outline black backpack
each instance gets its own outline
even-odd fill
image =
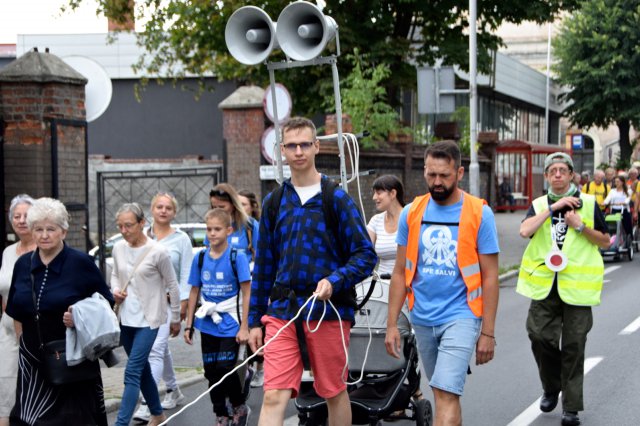
[[[335,190],[340,186],[336,182],[330,179],[322,179],[321,184],[322,209],[324,218],[327,226],[333,234],[336,242],[336,250],[339,258],[343,264],[347,262],[349,258],[342,245],[339,230],[339,221],[338,216],[334,208],[334,198]],[[266,214],[269,219],[269,230],[272,235],[275,231],[275,227],[284,191],[284,185],[282,185],[271,192],[271,196],[267,198],[263,206],[263,214]],[[360,309],[367,302],[371,295],[375,285],[375,280],[362,301],[358,303],[355,288],[351,288],[349,292],[347,292],[332,295],[332,300],[345,305],[350,305],[356,309]],[[273,293],[277,286],[273,286],[271,297],[272,300],[281,298],[283,295]]]
[[[327,226],[333,234],[337,244],[336,248],[340,259],[344,262],[348,260],[340,243],[339,232],[339,222],[338,217],[333,207],[335,190],[339,186],[336,182],[329,179],[322,179],[321,184],[322,206],[323,213]],[[269,219],[270,226],[269,230],[272,235],[274,231],[284,191],[284,186],[282,185],[271,192],[271,196],[267,198],[263,207],[263,214],[266,214]]]

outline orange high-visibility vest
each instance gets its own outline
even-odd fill
[[[477,246],[477,237],[482,218],[482,210],[487,201],[464,192],[459,224],[457,247],[457,263],[467,289],[467,302],[472,312],[478,317],[482,316],[483,307],[481,274]],[[409,309],[413,309],[414,299],[414,294],[412,290],[412,282],[416,271],[421,228],[423,215],[430,199],[430,193],[415,198],[409,210],[407,218],[408,222],[408,239],[406,252],[405,273],[405,280]]]

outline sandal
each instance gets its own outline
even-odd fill
[[[412,396],[412,398],[416,401],[422,400],[425,399],[423,394],[421,390],[421,389],[418,388],[416,391]]]

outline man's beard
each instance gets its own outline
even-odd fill
[[[442,185],[430,187],[428,188],[432,198],[436,201],[444,201],[450,197],[456,189],[457,183],[455,183],[450,187],[446,187]],[[434,191],[437,187],[440,191]]]

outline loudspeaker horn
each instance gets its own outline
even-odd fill
[[[318,56],[324,49],[327,43],[335,37],[337,30],[337,25],[333,18],[324,15],[316,5],[303,1],[297,1],[286,6],[279,15],[277,23],[276,36],[280,47],[289,58],[301,61],[310,60]]]
[[[266,12],[259,8],[254,6],[245,6],[235,11],[230,17],[225,29],[225,41],[228,49],[232,56],[241,63],[247,65],[254,65],[262,62],[268,57],[272,50],[278,46],[276,38],[276,25],[270,18]]]

